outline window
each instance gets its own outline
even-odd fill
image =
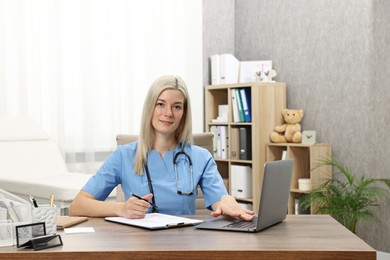
[[[36,120],[52,137],[58,144],[69,166],[81,157],[90,162],[96,162],[96,154],[103,154],[116,148],[115,135],[119,133],[138,133],[141,111],[146,92],[153,81],[158,77],[165,74],[180,75],[187,83],[192,100],[195,133],[203,130],[202,54],[202,2],[195,0],[187,1],[173,0],[133,1],[121,0],[44,0],[40,1],[2,0],[0,4],[0,113],[28,115]],[[83,169],[83,171],[92,172],[97,169]]]

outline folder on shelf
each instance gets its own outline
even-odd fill
[[[251,139],[251,128],[249,127],[240,127],[239,129],[239,133],[240,151],[240,160],[251,160],[252,158]]]
[[[211,125],[213,126],[210,126],[210,131],[213,135],[213,154],[212,154],[215,160],[216,159],[218,158],[217,147],[218,149],[217,141],[218,137],[217,128],[215,125]]]
[[[210,56],[211,66],[211,85],[225,84],[229,84],[238,83],[240,63],[232,54],[216,54]]]
[[[240,116],[240,122],[245,122],[245,117],[243,109],[242,101],[240,93],[240,90],[239,89],[235,89],[236,91],[237,102],[239,114]]]
[[[230,152],[230,159],[235,160],[239,160],[240,156],[240,152],[239,133],[239,129],[235,127],[232,127],[230,131],[230,148],[229,146]]]
[[[227,126],[220,126],[221,130],[221,146],[222,150],[221,159],[227,159],[228,157],[228,132]]]
[[[237,198],[245,199],[253,197],[252,196],[252,168],[249,166],[236,165],[232,165],[231,168],[231,191],[233,196]]]
[[[211,67],[211,83],[212,85],[216,85],[220,84],[220,59],[218,54],[216,54],[211,56],[210,55]]]
[[[222,129],[221,131],[221,126],[217,126],[217,157],[218,159],[222,159],[222,139],[221,135],[222,133],[221,134]]]
[[[239,71],[240,62],[231,54],[220,54],[220,58],[219,62],[220,66],[219,70],[220,76],[220,84],[227,84],[238,83]]]
[[[240,95],[242,102],[244,117],[245,118],[245,122],[251,122],[251,97],[250,88],[241,88],[240,91]]]
[[[232,102],[232,106],[233,114],[232,112],[233,118],[233,122],[240,122],[240,116],[238,108],[237,97],[237,90],[235,89],[231,89]]]

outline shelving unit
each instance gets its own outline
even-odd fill
[[[332,146],[329,144],[316,144],[310,145],[291,143],[268,143],[266,146],[266,161],[280,160],[282,157],[283,151],[287,151],[287,157],[294,160],[293,174],[290,188],[290,192],[288,208],[288,214],[297,214],[295,204],[295,200],[307,192],[298,189],[298,179],[303,178],[310,178],[312,189],[317,188],[328,179],[332,177],[332,166],[323,166],[316,168],[319,164],[320,160],[332,156]],[[316,212],[316,206],[312,204],[310,213],[313,214]]]
[[[210,85],[205,87],[205,131],[210,131],[210,127],[214,125],[228,126],[228,146],[231,147],[232,142],[238,141],[232,137],[232,129],[243,127],[249,128],[251,135],[251,148],[252,160],[247,160],[231,159],[230,150],[226,159],[215,159],[222,177],[229,183],[229,192],[231,193],[231,165],[251,166],[252,172],[252,197],[247,199],[237,198],[237,201],[250,204],[252,209],[256,211],[259,206],[259,195],[261,191],[263,171],[264,164],[266,159],[266,149],[265,145],[270,141],[269,136],[275,126],[281,124],[283,120],[281,114],[281,110],[286,107],[286,84],[281,82],[270,83],[260,82],[254,82],[250,83],[246,83],[219,85]],[[251,95],[251,122],[241,122],[237,123],[233,122],[232,101],[231,89],[249,88]],[[213,123],[212,120],[218,117],[218,105],[228,104],[228,122],[223,122]]]

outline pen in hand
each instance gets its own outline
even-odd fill
[[[149,203],[153,208],[157,209],[158,207],[153,203],[149,201],[134,193],[131,193],[131,195],[138,199],[143,200]]]

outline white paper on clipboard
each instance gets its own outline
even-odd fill
[[[144,228],[156,230],[154,229],[164,229],[178,227],[182,227],[192,225],[203,222],[203,220],[194,219],[190,218],[176,216],[159,213],[150,213],[145,215],[145,218],[139,219],[130,219],[122,217],[106,217],[105,220],[112,222]]]

